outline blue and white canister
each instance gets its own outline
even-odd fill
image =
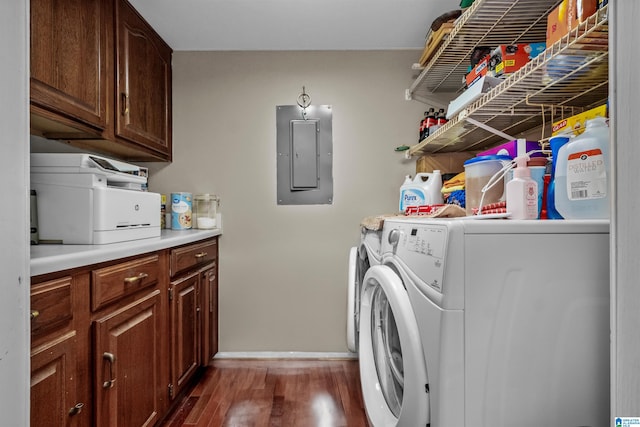
[[[175,230],[184,230],[192,228],[192,194],[185,192],[180,192],[176,193],[171,193],[171,228]]]

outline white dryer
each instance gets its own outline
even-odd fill
[[[363,396],[367,414],[373,427],[407,426],[453,427],[560,426],[602,426],[609,424],[609,221],[537,221],[397,218],[385,220],[382,238],[382,264],[371,268],[364,279],[361,307],[360,350],[360,372]]]
[[[347,324],[347,341],[348,349],[352,352],[358,352],[358,336],[360,309],[361,290],[364,277],[371,266],[379,265],[381,261],[381,242],[382,228],[373,227],[375,228],[361,226],[361,238],[358,246],[351,248],[349,256]]]

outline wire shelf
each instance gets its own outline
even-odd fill
[[[542,125],[602,104],[608,98],[608,26],[607,7],[604,7],[542,53],[464,109],[434,133],[407,151],[407,156],[424,153],[469,151],[484,149],[503,141],[492,129],[498,130],[505,134],[515,136]],[[476,1],[474,5],[487,7],[491,4],[504,2],[487,0],[483,2]],[[431,77],[420,83],[425,85]],[[515,4],[530,2],[521,0]],[[445,83],[436,83],[442,87]]]
[[[479,46],[494,46],[505,44],[544,42],[546,38],[546,16],[558,4],[560,0],[475,0],[473,4],[463,13],[448,36],[409,89],[410,96],[417,98],[437,92],[461,92],[469,63],[469,59],[474,49]]]

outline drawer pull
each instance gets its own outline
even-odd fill
[[[72,407],[68,412],[69,416],[73,416],[76,415],[80,413],[84,405],[83,403],[78,403]]]
[[[207,252],[202,252],[195,254],[195,258],[199,260],[207,256]]]
[[[32,320],[38,317],[40,314],[38,310],[32,310],[30,314],[30,319]]]
[[[103,354],[103,359],[109,362],[109,379],[103,383],[103,388],[112,388],[116,379],[113,375],[113,365],[115,362],[115,355],[111,353],[105,352]]]
[[[148,274],[146,273],[140,273],[139,275],[125,278],[124,281],[125,284],[133,284],[144,279],[148,277]]]

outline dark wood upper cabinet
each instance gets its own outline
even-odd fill
[[[124,160],[135,161],[172,161],[171,122],[171,49],[126,0],[31,0],[31,132],[49,139],[64,140],[75,146]]]
[[[116,17],[117,25],[117,99],[116,132],[117,136],[140,143],[159,152],[171,154],[171,49],[157,34],[126,0],[118,0]]]
[[[79,122],[88,134],[92,132],[100,135],[107,129],[108,121],[107,111],[110,107],[109,96],[109,73],[108,54],[111,44],[109,40],[113,37],[111,9],[106,1],[96,0],[31,0],[30,5],[31,20],[30,39],[30,86],[32,107],[44,114],[54,112],[60,113],[63,119]]]

